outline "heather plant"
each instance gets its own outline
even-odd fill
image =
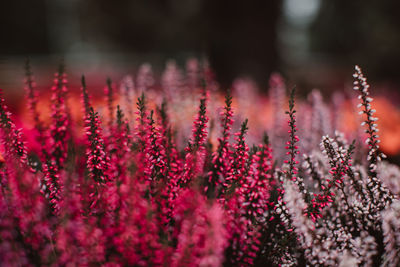
[[[50,119],[44,120],[38,109],[39,97],[30,63],[26,64],[26,82],[27,106],[33,122],[34,144],[27,143],[23,130],[17,128],[3,98],[0,99],[1,151],[0,174],[0,266],[251,266],[398,266],[400,256],[399,217],[400,168],[385,161],[379,146],[378,128],[367,81],[359,67],[355,67],[354,88],[359,96],[364,135],[351,135],[336,131],[338,111],[344,100],[337,96],[332,104],[324,102],[321,94],[314,89],[306,102],[297,101],[294,88],[286,97],[286,86],[283,78],[277,74],[272,75],[270,85],[272,112],[271,125],[253,129],[245,111],[238,109],[234,93],[228,92],[222,102],[210,69],[201,71],[197,62],[190,60],[186,72],[179,70],[175,63],[169,62],[159,84],[149,64],[141,65],[136,80],[127,75],[121,82],[120,91],[108,78],[105,87],[105,107],[99,106],[82,76],[81,96],[82,116],[76,119],[70,111],[66,70],[62,64],[55,76],[51,92]],[[183,119],[188,106],[193,107],[196,101],[199,108],[190,111],[194,118],[190,125]],[[212,105],[221,105],[219,116],[213,116]],[[182,94],[191,94],[190,99],[184,99]],[[242,80],[241,88],[247,87]],[[270,139],[264,130],[271,133]]]

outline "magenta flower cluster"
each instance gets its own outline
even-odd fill
[[[398,266],[400,262],[400,203],[398,199],[400,188],[394,179],[400,179],[400,168],[384,161],[379,149],[378,129],[367,82],[360,68],[356,67],[354,87],[359,93],[366,126],[366,147],[356,148],[356,142],[348,143],[343,134],[327,130],[322,125],[320,116],[327,116],[326,107],[318,93],[313,92],[313,121],[307,123],[316,130],[308,135],[302,131],[302,120],[298,121],[294,89],[289,96],[287,116],[282,125],[281,114],[274,116],[274,129],[270,137],[265,132],[260,143],[248,142],[250,120],[235,116],[232,94],[227,92],[219,117],[212,117],[209,109],[213,100],[210,96],[216,84],[211,75],[202,77],[195,64],[191,64],[186,80],[175,72],[174,66],[169,66],[163,77],[165,93],[163,102],[156,107],[146,96],[155,79],[148,64],[139,71],[136,88],[132,79],[124,79],[120,95],[110,79],[105,88],[105,111],[96,110],[83,76],[81,91],[82,116],[78,122],[74,120],[68,105],[69,93],[65,69],[62,65],[55,76],[51,94],[51,120],[47,123],[42,121],[38,107],[38,94],[29,62],[26,69],[26,89],[28,105],[34,126],[36,146],[26,143],[21,129],[16,128],[4,99],[0,99],[1,150],[4,157],[0,166],[0,266],[280,266]],[[200,83],[199,104],[190,135],[186,137],[184,147],[169,111],[179,94],[171,89],[186,84],[195,91]],[[285,83],[277,73],[271,77],[272,103],[279,110]],[[140,94],[136,101],[137,112],[133,114],[132,96],[137,88]],[[317,133],[321,147],[314,147],[306,142],[315,142]],[[235,133],[235,119],[241,124]],[[218,137],[212,143],[211,132]],[[219,120],[218,127],[214,126],[214,118]]]

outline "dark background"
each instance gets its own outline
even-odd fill
[[[144,61],[155,63],[160,69],[168,58],[175,58],[181,65],[187,57],[208,58],[223,88],[228,88],[234,78],[243,75],[252,77],[265,89],[271,71],[280,71],[303,88],[319,87],[328,91],[341,86],[350,78],[354,64],[360,64],[367,73],[370,80],[387,83],[394,93],[400,81],[400,15],[400,2],[395,0],[368,1],[356,0],[323,1],[319,0],[272,0],[226,1],[204,0],[121,0],[117,1],[101,0],[15,0],[2,2],[0,8],[0,87],[16,87],[18,70],[22,72],[23,58],[29,55],[39,71],[46,66],[55,68],[57,60],[63,57],[70,66],[70,71],[128,71]]]

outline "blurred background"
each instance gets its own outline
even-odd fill
[[[1,2],[0,15],[0,84],[9,100],[19,104],[23,91],[24,59],[30,56],[38,84],[43,87],[50,86],[52,81],[51,76],[61,59],[65,61],[71,86],[79,87],[80,75],[84,72],[91,87],[102,89],[107,76],[119,81],[125,74],[135,73],[142,62],[151,62],[155,74],[160,75],[168,59],[173,59],[182,67],[190,57],[209,60],[222,90],[228,89],[236,77],[248,77],[254,80],[262,92],[267,93],[270,74],[276,70],[282,74],[292,87],[295,83],[301,95],[305,96],[314,88],[320,89],[327,98],[335,91],[351,87],[353,69],[355,64],[361,65],[373,88],[374,94],[381,96],[392,106],[386,115],[389,122],[392,115],[399,117],[400,81],[400,15],[400,1],[392,0],[371,1],[353,0],[324,1],[320,0],[252,0],[247,1],[183,0],[121,0],[117,1],[101,0],[14,0]],[[400,139],[398,120],[394,120],[394,139]]]
[[[90,72],[102,71],[118,73],[121,69],[128,71],[144,61],[152,63],[156,67],[162,68],[167,59],[174,58],[181,64],[190,56],[208,58],[222,87],[229,87],[235,77],[242,76],[251,76],[265,89],[271,72],[279,71],[302,88],[318,87],[323,90],[329,90],[342,85],[349,77],[354,64],[362,66],[371,81],[385,83],[387,87],[396,88],[400,81],[400,49],[400,17],[397,13],[400,8],[400,2],[395,0],[368,1],[356,0],[351,1],[341,0],[332,1],[312,0],[253,0],[249,1],[177,0],[121,0],[117,1],[97,0],[16,0],[2,1],[0,11],[0,27],[2,38],[0,45],[0,86],[4,88],[15,87],[14,73],[22,72],[23,57],[29,55],[36,67],[44,68],[58,62],[62,56],[71,70]]]

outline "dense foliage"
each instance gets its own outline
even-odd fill
[[[39,111],[36,85],[28,63],[26,78],[27,101],[34,127],[28,140],[15,125],[2,97],[0,104],[0,118],[3,158],[0,173],[0,266],[240,266],[398,266],[400,262],[400,201],[400,168],[386,162],[379,148],[378,129],[367,82],[359,67],[355,69],[354,88],[358,94],[365,133],[356,135],[356,140],[349,142],[342,133],[335,131],[335,111],[330,111],[318,91],[312,91],[306,114],[297,113],[294,89],[289,93],[286,117],[281,104],[285,99],[285,85],[279,74],[272,75],[270,92],[274,115],[270,135],[261,132],[258,144],[249,145],[246,138],[251,130],[247,119],[243,119],[237,132],[231,132],[236,120],[232,96],[228,91],[218,117],[210,116],[210,106],[218,102],[213,81],[209,73],[188,72],[184,75],[168,68],[162,78],[163,102],[149,100],[149,87],[154,79],[147,65],[139,71],[136,83],[130,78],[123,79],[120,92],[109,79],[105,91],[105,106],[96,109],[83,76],[81,91],[82,118],[76,121],[68,104],[69,92],[65,69],[61,66],[55,76],[51,94],[51,113],[48,120],[44,120]],[[179,98],[177,88],[183,86],[200,98],[190,137],[174,123],[170,113]],[[135,115],[133,97],[137,95]],[[211,131],[219,137],[213,142]]]

